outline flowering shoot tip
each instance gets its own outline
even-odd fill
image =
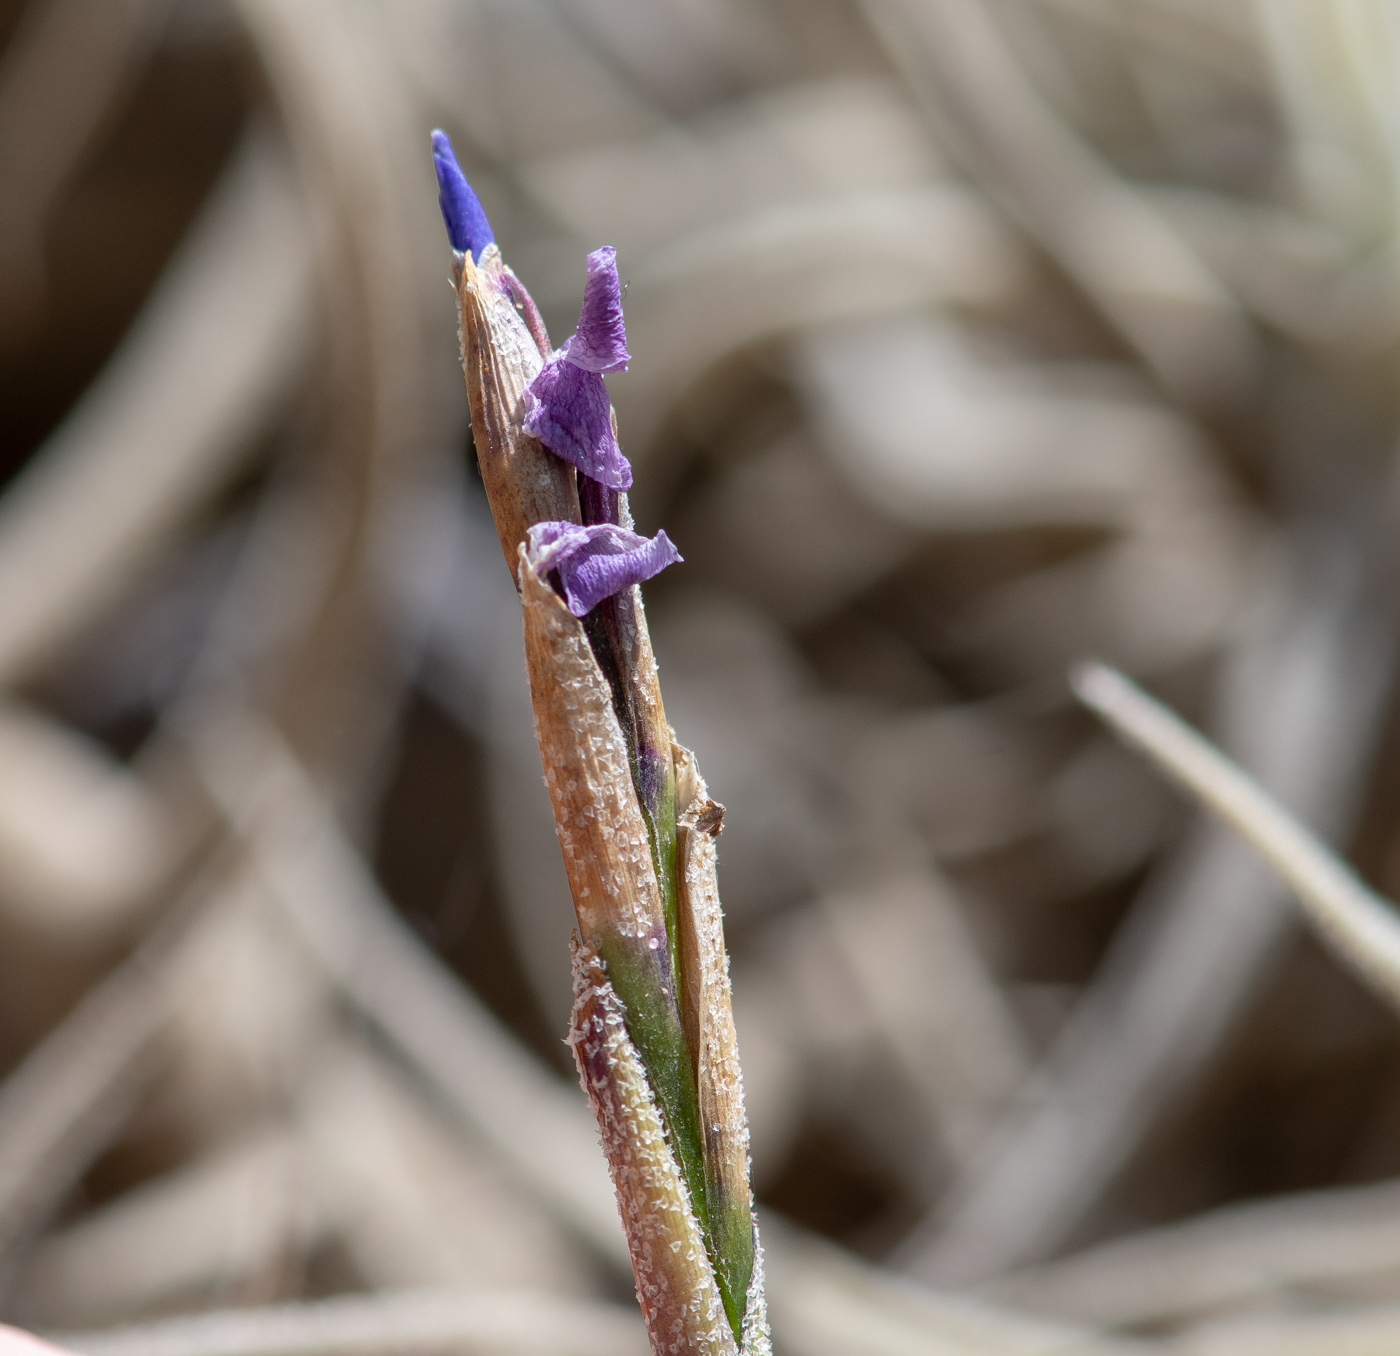
[[[637,535],[625,499],[633,471],[620,449],[605,375],[625,370],[630,362],[615,248],[591,252],[577,330],[554,349],[539,311],[496,247],[490,226],[442,131],[432,137],[441,206],[453,248],[462,355],[479,464],[502,546],[521,595],[526,660],[538,744],[579,926],[572,1042],[581,1079],[597,1114],[627,1236],[642,1308],[657,1356],[771,1356],[748,1164],[748,1143],[715,868],[721,807],[709,800],[692,755],[677,746],[666,718],[639,585],[682,558],[666,534]]]
[[[434,162],[439,184],[439,201],[450,242],[454,250],[470,254],[474,262],[479,261],[482,251],[494,241],[494,234],[478,197],[460,168],[448,136],[442,129],[435,129],[432,134]]]

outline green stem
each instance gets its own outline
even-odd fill
[[[655,951],[647,943],[652,939],[624,937],[617,933],[602,942],[598,951],[626,1014],[628,1030],[646,1069],[672,1145],[713,1263],[715,1259],[713,1234],[710,1225],[699,1101],[691,1061],[680,1018],[674,981],[667,987]]]

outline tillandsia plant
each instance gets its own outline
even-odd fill
[[[596,1113],[628,1241],[640,1304],[656,1353],[761,1353],[769,1349],[761,1260],[750,1185],[748,1139],[716,875],[716,845],[724,810],[709,797],[692,753],[677,744],[665,713],[638,585],[681,558],[663,531],[648,539],[635,533],[626,498],[633,472],[620,447],[604,375],[625,370],[629,362],[615,249],[601,247],[589,256],[577,331],[555,350],[530,294],[504,261],[480,204],[441,131],[433,133],[441,205],[452,247],[463,362],[480,469],[504,553],[522,599],[527,663],[537,735],[578,921],[573,946],[575,999],[570,1038],[581,1081]]]

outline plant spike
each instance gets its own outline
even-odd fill
[[[570,1038],[583,1086],[598,1117],[654,1352],[713,1356],[763,1356],[770,1348],[749,1170],[748,1139],[715,868],[722,809],[709,799],[692,754],[676,745],[665,712],[638,584],[681,558],[663,532],[650,539],[635,534],[625,496],[633,472],[621,450],[603,375],[629,363],[615,251],[607,247],[590,254],[580,325],[564,344],[552,350],[539,311],[500,253],[489,224],[443,133],[434,133],[434,153],[460,311],[461,347],[478,460],[505,557],[521,596],[528,671],[540,750],[576,911],[575,1004]]]

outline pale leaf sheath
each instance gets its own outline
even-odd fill
[[[570,1039],[582,1085],[595,1111],[629,1245],[639,1301],[656,1356],[736,1356],[737,1350],[684,1181],[672,1155],[642,1062],[629,1036],[621,1004],[596,954],[576,941],[573,945],[575,1001]]]
[[[749,1138],[718,887],[716,840],[722,826],[723,808],[710,799],[693,754],[679,745],[672,747],[677,776],[679,889],[678,911],[684,1022],[688,1044],[693,1056],[704,1139],[708,1214],[719,1243],[717,1254],[726,1292],[740,1300],[749,1294],[756,1245],[749,1175]]]
[[[613,709],[612,696],[581,627],[520,550],[517,581],[522,594],[527,667],[532,693],[537,735],[561,845],[584,941],[592,948],[606,951],[604,938],[615,931],[666,958],[665,926],[646,827],[632,780],[627,747]]]
[[[478,265],[468,255],[459,255],[458,293],[463,367],[466,378],[478,464],[511,576],[516,574],[516,554],[531,525],[544,521],[581,522],[576,474],[522,428],[524,392],[544,364],[538,345],[514,305],[498,248],[492,243],[483,250]]]
[[[682,1027],[675,972],[651,845],[629,764],[627,744],[614,709],[611,693],[582,626],[539,574],[523,547],[519,553],[518,580],[522,598],[527,667],[543,768],[583,942],[600,955],[624,1007],[631,1036],[646,1065],[682,1171],[695,1200],[701,1227],[707,1227],[701,1130],[696,1086]]]
[[[664,913],[672,940],[672,968],[679,971],[679,957],[674,941],[677,934],[675,890],[676,873],[676,792],[670,727],[666,719],[659,679],[639,590],[635,584],[598,609],[604,633],[619,670],[622,714],[632,739],[636,762],[636,778],[642,809],[651,831]]]

